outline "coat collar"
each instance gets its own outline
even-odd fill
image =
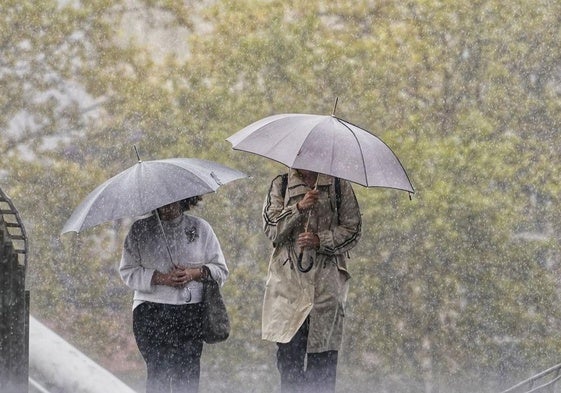
[[[289,196],[293,196],[301,194],[305,194],[310,188],[306,185],[301,177],[295,169],[290,169],[288,174],[288,178],[287,191],[289,194]],[[322,174],[318,174],[317,185],[320,186],[327,186],[331,185],[333,181],[333,177],[328,175]]]

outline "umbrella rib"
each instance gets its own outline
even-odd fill
[[[358,145],[360,146],[360,142],[355,133],[342,119],[335,117],[335,118],[341,124],[349,130],[355,139]],[[368,183],[368,174],[366,170],[366,164],[362,150],[363,149],[359,149],[362,162],[362,166],[366,183],[367,185]]]
[[[397,156],[393,152],[389,146],[382,140],[378,138],[393,154],[395,158],[401,167],[407,181],[411,187],[411,189],[409,189],[398,187],[386,187],[389,188],[393,188],[402,190],[411,193],[415,192],[412,186],[408,175],[403,165]],[[360,145],[360,143],[355,133],[348,125],[349,124],[360,129],[361,128],[352,123],[348,123],[345,121],[337,117],[335,117],[338,121],[346,127],[352,134]],[[365,176],[367,176],[366,168],[365,163],[364,156],[361,151],[361,158],[363,162],[363,166],[365,169]],[[370,134],[374,136],[376,135]],[[367,180],[368,185],[368,177]]]
[[[283,142],[294,139],[293,133],[288,133],[281,138],[275,143],[269,147],[268,151],[260,155],[267,158],[271,159],[270,156],[270,152],[275,151],[278,146],[283,146]],[[303,143],[298,147],[298,152],[291,161],[278,159],[272,159],[274,160],[288,166],[289,167],[293,167],[295,161],[302,149]],[[272,126],[274,123],[282,121],[284,119],[276,119],[267,124],[267,126]],[[304,139],[305,140],[309,136],[309,132]],[[301,115],[304,116],[306,115]]]

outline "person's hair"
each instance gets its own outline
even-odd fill
[[[183,210],[184,211],[188,211],[192,207],[197,206],[198,202],[202,200],[202,196],[194,196],[180,201],[180,204]]]

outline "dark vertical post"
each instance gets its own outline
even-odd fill
[[[27,393],[29,386],[29,292],[25,287],[25,280],[27,260],[27,241],[24,229],[17,211],[7,196],[0,189],[0,390],[4,393]]]

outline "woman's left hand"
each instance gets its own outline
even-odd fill
[[[200,281],[201,279],[201,268],[176,268],[181,271],[181,275],[183,276],[183,283],[186,284],[192,281]]]

